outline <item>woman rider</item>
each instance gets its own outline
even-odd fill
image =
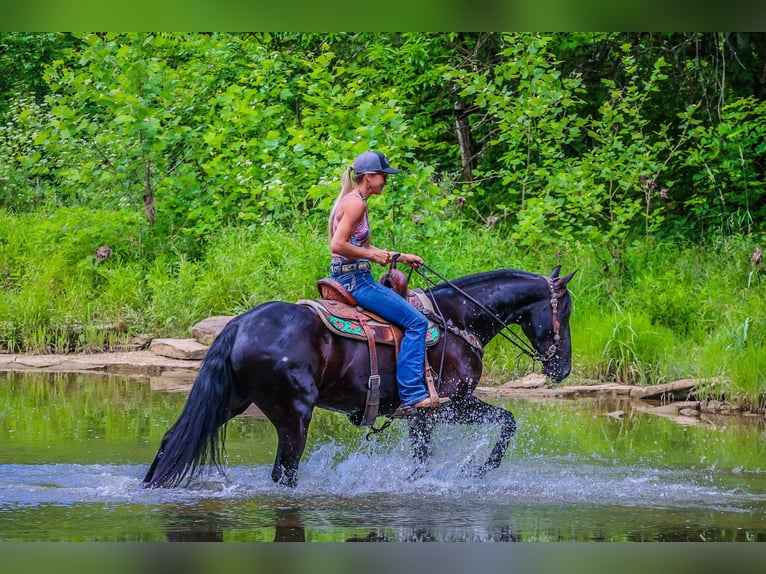
[[[381,193],[386,183],[388,174],[395,174],[401,171],[390,166],[384,154],[376,151],[366,151],[356,157],[353,163],[344,171],[341,188],[330,215],[329,222],[330,247],[332,255],[330,275],[350,292],[360,306],[401,327],[404,332],[397,361],[396,378],[402,408],[437,407],[450,399],[432,400],[425,384],[425,357],[428,322],[424,315],[397,293],[373,279],[371,272],[371,261],[385,267],[391,260],[392,252],[376,247],[371,243],[367,204],[368,198]],[[423,263],[421,257],[411,254],[401,253],[396,261],[415,268]]]

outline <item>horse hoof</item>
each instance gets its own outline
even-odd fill
[[[407,480],[410,482],[414,482],[421,479],[428,473],[428,469],[424,466],[419,466],[408,476]]]
[[[465,478],[480,479],[485,477],[489,469],[485,465],[469,465],[465,466],[461,469],[460,474]]]

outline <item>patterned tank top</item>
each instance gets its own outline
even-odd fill
[[[370,235],[370,230],[367,210],[365,210],[362,219],[354,230],[349,238],[349,242],[353,245],[359,247],[364,247],[368,242]],[[338,255],[332,254],[332,263],[345,262],[348,260]],[[339,219],[336,215],[333,219],[332,232],[334,234],[339,223]],[[360,197],[366,202],[365,198],[361,193],[357,192]]]

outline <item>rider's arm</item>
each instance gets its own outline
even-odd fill
[[[368,241],[366,245],[361,247],[352,244],[349,240],[354,231],[362,220],[366,206],[360,198],[350,197],[345,203],[340,214],[338,225],[331,239],[330,247],[333,254],[352,260],[365,258],[384,266],[390,261],[391,255],[388,251],[375,247]]]

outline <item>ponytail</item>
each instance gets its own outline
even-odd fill
[[[342,183],[341,188],[338,199],[342,198],[346,195],[353,189],[354,183],[351,176],[351,171],[353,170],[353,166],[348,166],[344,172],[342,178]]]
[[[341,188],[330,212],[328,223],[328,235],[330,240],[332,239],[333,229],[333,222],[335,215],[336,208],[342,199],[344,197],[350,193],[354,186],[354,180],[360,179],[360,175],[356,175],[352,180],[351,172],[353,171],[353,165],[349,165],[343,173],[341,184]]]

